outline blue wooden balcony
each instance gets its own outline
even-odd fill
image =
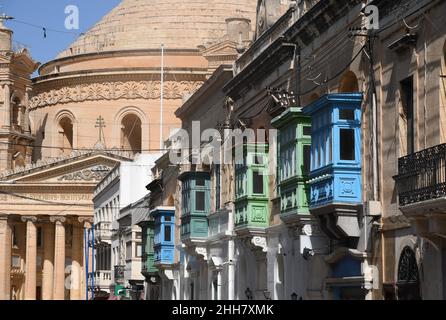
[[[174,263],[175,253],[175,207],[158,207],[151,211],[150,215],[154,220],[154,240],[153,244],[154,252],[154,266],[165,265],[170,265]]]
[[[311,104],[303,108],[304,114],[309,115],[312,121],[311,144],[311,169],[309,178],[310,190],[310,212],[320,218],[323,229],[331,238],[359,237],[358,215],[362,205],[362,192],[361,169],[362,162],[361,147],[361,106],[363,97],[363,93],[335,93],[325,95]]]

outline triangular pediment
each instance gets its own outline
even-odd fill
[[[206,57],[212,56],[231,55],[236,55],[237,53],[236,49],[237,45],[238,44],[234,42],[229,40],[224,41],[216,44],[209,47],[202,51],[202,55]]]
[[[116,166],[121,161],[130,161],[132,159],[111,153],[101,152],[92,152],[76,156],[57,160],[41,161],[33,165],[22,168],[13,172],[11,171],[5,172],[0,178],[0,185],[2,182],[20,184],[30,184],[34,183],[66,185],[67,184],[96,184],[104,178],[112,168]]]
[[[27,50],[26,49],[21,52],[17,53],[14,54],[14,56],[13,63],[21,69],[30,74],[34,72],[38,67],[41,64],[34,61]]]

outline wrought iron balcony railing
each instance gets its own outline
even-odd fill
[[[398,176],[395,177],[398,186],[399,202],[400,206],[403,206],[424,201],[436,199],[446,196],[446,144],[441,144],[398,159]]]

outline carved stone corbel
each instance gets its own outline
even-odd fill
[[[266,237],[260,236],[254,236],[251,240],[251,244],[262,249],[262,252],[267,252],[267,242]]]
[[[204,247],[196,247],[195,249],[195,253],[198,255],[203,257],[203,259],[207,261],[208,260],[207,253],[207,249]]]

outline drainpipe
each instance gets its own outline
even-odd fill
[[[234,226],[234,213],[235,215],[233,203],[231,203],[229,212],[228,217],[228,232],[230,235],[228,242],[228,300],[235,300],[235,261],[234,263],[235,257],[235,246],[233,234]],[[221,277],[221,272],[219,272],[219,277]],[[220,291],[220,287],[219,288]]]

